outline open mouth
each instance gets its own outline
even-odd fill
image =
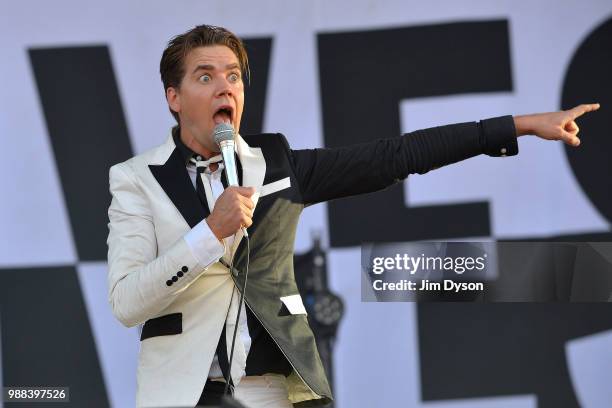
[[[217,124],[222,123],[231,124],[232,119],[233,111],[232,107],[228,105],[223,105],[225,106],[222,106],[217,110],[213,116],[213,119],[216,125]]]

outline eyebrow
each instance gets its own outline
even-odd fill
[[[196,67],[193,71],[193,73],[195,73],[200,70],[214,71],[215,70],[215,66],[208,64],[201,64]],[[226,71],[227,70],[231,70],[239,68],[239,66],[237,63],[233,63],[225,66]]]

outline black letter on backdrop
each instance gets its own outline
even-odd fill
[[[106,261],[107,210],[109,204],[108,173],[109,166],[132,157],[133,153],[110,57],[107,46],[82,46],[62,48],[30,49],[29,54],[63,190],[79,261]],[[6,385],[26,385],[71,386],[70,399],[74,406],[107,407],[109,403],[100,365],[75,266],[61,266],[0,269],[4,280],[0,288],[0,318],[3,380]],[[254,83],[246,88],[245,102],[250,108],[243,115],[243,132],[261,133],[267,86],[272,38],[245,40],[249,55]],[[160,82],[157,86],[163,99],[163,90]],[[160,129],[160,135],[168,130]]]
[[[403,99],[470,93],[512,91],[512,83],[507,20],[446,24],[368,31],[319,34],[318,39],[320,78],[325,146],[332,147],[400,135],[399,102]],[[383,192],[328,203],[328,213],[331,247],[357,246],[364,241],[383,242],[490,235],[489,202],[478,202],[405,208],[403,184],[399,183]],[[358,220],[358,228],[353,227]]]
[[[612,109],[612,79],[610,75],[612,71],[612,19],[608,19],[591,33],[581,44],[573,57],[566,74],[563,89],[561,107],[565,110],[581,103],[590,102],[601,103],[601,109],[596,113],[579,119],[580,135],[583,139],[580,148],[576,149],[565,146],[565,150],[572,169],[585,193],[594,205],[608,222],[612,222],[612,161],[610,157],[612,153],[612,140],[609,136],[610,120]]]

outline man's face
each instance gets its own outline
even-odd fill
[[[230,123],[238,133],[244,104],[244,87],[238,59],[231,49],[222,45],[209,46],[196,48],[189,52],[184,61],[185,73],[179,89],[168,88],[167,97],[170,107],[179,114],[182,132],[189,142],[192,137],[203,147],[211,151],[219,151],[213,139],[213,130],[218,123]]]

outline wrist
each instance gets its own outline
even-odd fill
[[[209,228],[215,237],[222,243],[223,243],[223,239],[219,233],[215,225],[209,220],[210,216],[205,219],[205,220]]]
[[[516,136],[519,137],[524,135],[528,135],[533,134],[531,119],[531,115],[520,115],[513,117],[516,131]]]

